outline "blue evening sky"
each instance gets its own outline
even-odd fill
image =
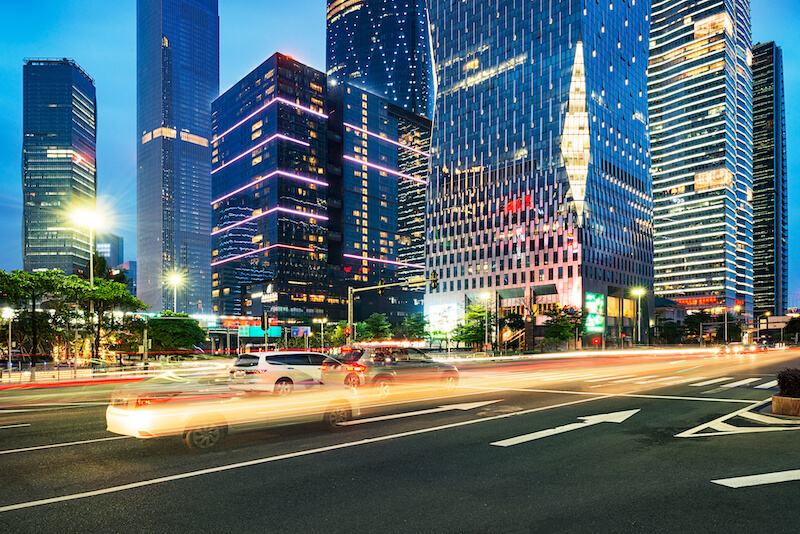
[[[0,22],[0,136],[0,187],[0,270],[22,269],[21,224],[22,67],[24,58],[72,58],[95,80],[98,104],[98,207],[114,215],[107,230],[124,237],[125,260],[136,259],[136,109],[135,86],[136,67],[135,0],[28,0],[21,2],[5,2]],[[274,52],[280,51],[322,71],[325,67],[325,0],[262,1],[246,0],[220,0],[220,90],[224,91]],[[752,0],[753,42],[773,41],[783,48],[788,137],[789,187],[793,197],[800,180],[800,159],[792,149],[800,142],[800,127],[796,110],[800,94],[800,36],[796,29],[800,22],[800,4],[795,0]],[[800,257],[800,238],[791,230],[800,215],[800,203],[790,202],[790,306],[800,306],[800,282],[795,275]]]

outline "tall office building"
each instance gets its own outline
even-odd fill
[[[45,269],[59,269],[69,275],[86,268],[91,252],[90,229],[73,221],[73,214],[78,210],[94,210],[96,198],[96,152],[97,114],[94,81],[71,59],[27,59],[23,67],[23,157],[22,172],[23,194],[23,264],[26,271]]]
[[[753,234],[754,302],[754,314],[758,316],[768,312],[776,316],[785,315],[788,304],[788,257],[787,160],[782,51],[773,41],[753,46],[753,211],[754,215]]]
[[[327,72],[330,80],[351,83],[379,95],[411,112],[429,117],[433,114],[435,88],[428,16],[425,0],[327,0]]]
[[[431,1],[431,18],[438,85],[431,154],[426,253],[427,269],[439,273],[439,288],[426,294],[425,311],[431,317],[461,313],[472,303],[530,313],[534,304],[583,307],[588,314],[587,332],[610,345],[626,343],[637,335],[645,342],[652,308],[652,205],[647,127],[646,73],[648,54],[649,2],[548,2],[478,1]],[[646,296],[637,297],[636,288],[646,289]]]
[[[137,162],[137,292],[139,298],[156,310],[171,309],[173,305],[173,288],[167,281],[170,273],[178,273],[185,279],[178,288],[177,312],[211,311],[210,233],[211,229],[211,177],[210,173],[211,103],[219,92],[219,26],[217,0],[137,0]]]
[[[382,279],[387,285],[424,274],[425,205],[430,143],[431,120],[406,110],[382,97],[348,83],[329,84],[328,94],[329,126],[329,226],[330,262],[339,266],[348,285],[375,285]],[[380,301],[380,294],[359,294],[361,316],[377,311],[386,312],[392,322],[401,322],[405,315],[422,311],[423,295],[421,289],[389,289],[385,297],[392,305]]]
[[[242,315],[244,309],[252,309],[253,292],[257,292],[270,316],[282,319],[295,316],[322,317],[330,305],[342,305],[328,272],[327,206],[328,188],[325,173],[327,154],[327,117],[325,113],[326,85],[325,74],[281,54],[274,54],[213,102],[212,176],[213,192],[213,248],[212,253],[213,285],[213,312],[224,315]]]
[[[705,310],[713,314],[738,313],[751,318],[753,307],[753,211],[752,206],[753,166],[753,127],[750,12],[748,0],[664,0],[653,3],[648,87],[655,214],[655,290],[657,295],[677,301],[691,310]]]

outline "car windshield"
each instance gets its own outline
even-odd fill
[[[259,360],[259,356],[249,354],[245,354],[238,357],[234,365],[238,367],[254,367],[258,365]]]

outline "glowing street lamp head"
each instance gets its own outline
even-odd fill
[[[171,273],[168,278],[169,283],[173,286],[177,286],[181,284],[183,281],[183,276],[179,273]]]
[[[481,299],[485,301],[488,301],[491,297],[491,293],[487,292],[482,292],[480,295]]]
[[[96,211],[88,210],[78,210],[72,213],[72,220],[77,224],[85,227],[92,228],[97,228],[99,223],[99,217]]]
[[[639,297],[643,296],[646,292],[647,291],[643,288],[638,287],[632,289],[631,292],[634,296]]]

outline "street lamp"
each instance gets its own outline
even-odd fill
[[[488,340],[489,335],[488,332],[489,327],[488,318],[488,312],[490,301],[491,295],[489,292],[485,292],[481,294],[481,296],[484,302],[485,314],[485,330],[484,347],[484,351],[487,352]]]
[[[72,217],[74,222],[89,229],[89,272],[90,290],[94,290],[94,263],[93,259],[95,251],[94,238],[94,230],[98,225],[99,219],[98,215],[95,211],[85,210],[80,210],[73,213]],[[90,321],[91,335],[92,359],[96,358],[95,357],[94,314],[94,304],[93,299],[90,299]]]
[[[634,323],[635,331],[635,338],[637,345],[641,344],[641,328],[640,324],[641,304],[640,305],[641,298],[646,292],[645,288],[638,287],[631,290],[632,294],[637,297],[637,307],[635,325]]]
[[[183,277],[180,273],[176,272],[172,272],[168,278],[169,284],[173,286],[173,312],[177,313],[177,292],[178,286],[183,283]]]
[[[328,322],[328,318],[314,318],[312,322],[320,324],[320,341],[321,349],[324,353],[324,325]]]

